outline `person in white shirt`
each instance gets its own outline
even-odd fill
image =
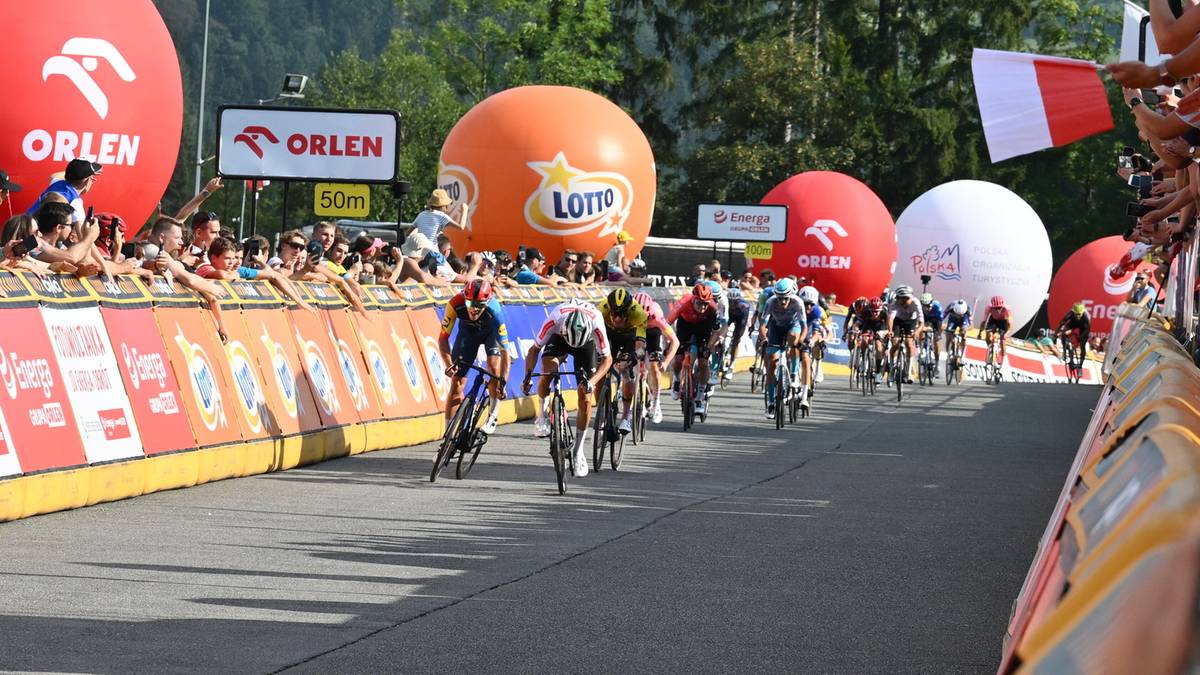
[[[448,212],[453,201],[444,189],[438,188],[433,190],[424,210],[413,220],[413,229],[406,238],[402,250],[405,256],[411,256],[415,251],[426,248],[436,250],[438,237],[445,228],[469,230],[468,215],[468,207],[466,203],[461,205],[458,220],[454,219]]]

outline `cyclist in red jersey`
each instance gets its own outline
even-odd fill
[[[982,338],[986,332],[995,331],[999,333],[999,359],[1002,364],[1005,357],[1006,336],[1011,326],[1011,313],[1002,296],[997,295],[992,297],[987,308],[983,311],[983,317],[978,336]]]
[[[694,286],[691,294],[672,307],[668,316],[668,322],[674,324],[681,348],[671,365],[674,380],[672,386],[672,398],[677,400],[679,396],[678,387],[678,377],[682,362],[683,348],[688,348],[695,354],[699,364],[699,375],[695,381],[700,390],[695,393],[696,414],[705,414],[705,389],[709,380],[709,352],[716,346],[720,339],[720,334],[715,330],[718,324],[718,308],[710,287],[702,282]]]

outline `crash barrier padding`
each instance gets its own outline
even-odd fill
[[[1014,607],[1002,649],[1001,673],[1176,672],[1182,664],[1168,659],[1158,668],[1143,660],[1149,655],[1176,654],[1186,656],[1194,646],[1191,619],[1198,596],[1196,580],[1200,574],[1200,388],[1200,373],[1160,318],[1128,304],[1120,309],[1103,368],[1105,382],[1060,496]]]
[[[197,295],[166,278],[116,277],[109,280],[1,272],[0,277],[0,384],[0,520],[8,520],[227,478],[275,471],[356,453],[432,441],[442,435],[442,411],[450,388],[437,347],[443,306],[457,289],[416,285],[364,287],[365,314],[353,311],[331,285],[296,283],[312,312],[284,299],[270,284],[256,281],[220,282],[229,295],[219,302],[226,341],[220,342],[215,315]],[[524,353],[552,307],[572,297],[599,302],[606,288],[560,289],[524,286],[500,289],[511,338],[512,374],[524,372]],[[534,400],[521,395],[519,377],[511,377],[499,417],[502,424],[533,415]],[[651,288],[647,290],[665,309],[682,295],[683,288]],[[575,391],[567,390],[564,397],[573,408]],[[738,364],[743,370],[753,359],[744,356]]]

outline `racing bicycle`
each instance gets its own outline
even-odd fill
[[[488,436],[480,427],[497,403],[490,396],[485,381],[497,380],[502,388],[505,384],[505,380],[489,371],[470,364],[461,364],[458,369],[475,370],[477,374],[463,400],[447,426],[433,464],[429,480],[434,483],[443,469],[457,456],[456,478],[463,479],[468,475],[476,462],[483,446],[488,441]]]
[[[1081,378],[1083,365],[1082,350],[1075,343],[1075,335],[1072,331],[1071,333],[1060,333],[1063,346],[1063,362],[1066,367],[1066,371],[1068,382],[1073,384],[1079,382]]]
[[[756,342],[754,361],[750,371],[751,375],[751,393],[755,393],[760,385],[765,388],[765,370],[766,348],[766,339],[763,337],[759,337]]]
[[[925,329],[918,345],[918,372],[920,383],[924,386],[933,386],[935,377],[937,360],[934,342],[936,338],[932,329]]]
[[[530,377],[550,376],[550,390],[547,415],[551,426],[550,443],[550,451],[553,461],[559,494],[565,494],[569,475],[574,472],[574,429],[568,417],[559,379],[564,376],[588,377],[588,373],[581,371],[567,371],[560,370],[548,373],[530,373]]]
[[[963,361],[963,357],[965,346],[965,340],[960,330],[955,330],[952,335],[949,348],[947,355],[945,379],[947,386],[962,382]]]
[[[682,361],[677,382],[679,398],[683,415],[683,428],[685,432],[692,427],[695,421],[696,412],[695,407],[697,395],[701,396],[705,394],[697,391],[699,364],[699,357],[694,352],[694,344],[686,348]],[[705,420],[706,414],[700,416],[701,423]]]
[[[893,338],[893,345],[890,358],[891,368],[891,378],[895,385],[898,402],[902,401],[903,386],[909,377],[909,366],[911,354],[907,338],[911,334],[896,334]]]
[[[597,397],[597,404],[593,418],[593,469],[600,472],[607,446],[611,468],[617,470],[621,462],[625,437],[619,430],[619,418],[622,401],[622,384],[626,376],[614,367],[609,369],[600,384]],[[635,360],[626,352],[622,352],[618,357],[617,363],[633,364]],[[631,411],[632,416],[637,411]]]
[[[999,331],[993,329],[989,329],[986,334],[987,344],[985,367],[985,381],[987,384],[998,385],[1001,379],[1001,365],[999,362],[999,339],[1003,339]]]

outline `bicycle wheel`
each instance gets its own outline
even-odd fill
[[[465,429],[464,438],[469,440],[462,443],[462,450],[459,454],[456,470],[456,478],[463,479],[467,476],[475,464],[483,446],[487,441],[487,436],[479,427],[484,414],[490,411],[490,406],[477,401],[472,414]]]
[[[897,402],[902,401],[902,395],[904,382],[908,374],[906,371],[908,363],[908,357],[907,346],[901,348],[897,356],[896,362],[893,368],[893,378],[896,388]]]
[[[617,470],[621,462],[626,435],[619,433],[618,428],[617,412],[620,408],[619,395],[617,400],[610,402],[610,422],[613,434],[609,449],[609,460],[610,466],[614,471]],[[620,387],[616,386],[616,392],[620,395]],[[633,413],[631,401],[631,416]],[[631,428],[631,434],[635,432]]]
[[[607,439],[607,429],[609,409],[611,405],[610,396],[610,378],[606,375],[601,382],[597,398],[597,405],[593,412],[592,424],[593,428],[593,471],[599,471],[602,463]]]
[[[789,403],[788,396],[788,389],[789,383],[785,376],[786,372],[786,368],[778,364],[786,362],[786,355],[781,353],[777,358],[777,363],[775,375],[775,417],[776,429],[782,429],[785,423],[786,407]]]
[[[694,407],[693,403],[694,387],[692,381],[692,370],[691,366],[692,362],[690,357],[685,357],[684,362],[681,367],[678,381],[679,395],[683,417],[683,428],[686,432],[693,424]]]
[[[568,467],[567,462],[567,454],[570,450],[566,438],[564,404],[560,394],[556,392],[553,396],[551,404],[551,453],[555,470],[558,490],[561,495],[566,493]]]
[[[436,455],[430,475],[430,482],[435,482],[443,468],[449,464],[460,445],[459,438],[463,420],[470,405],[467,401],[464,401],[455,413],[447,427]]]

